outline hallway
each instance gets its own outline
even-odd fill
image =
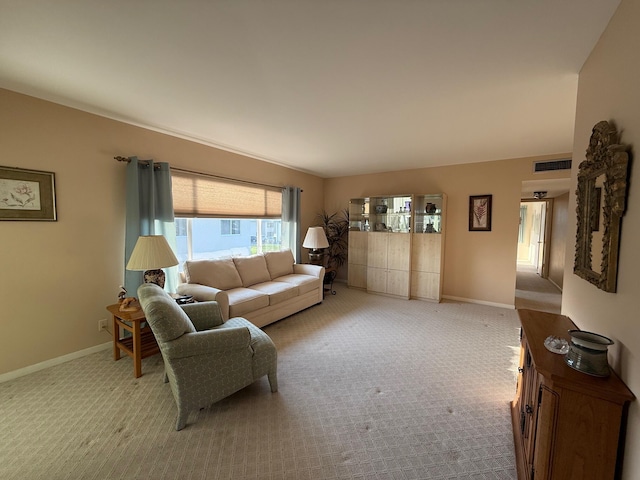
[[[523,308],[555,313],[560,313],[562,297],[562,292],[553,284],[548,280],[540,277],[533,266],[519,264],[517,267],[516,292],[515,305],[517,309]]]

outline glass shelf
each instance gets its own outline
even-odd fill
[[[369,198],[357,198],[355,199],[351,199],[349,205],[349,231],[369,231]]]
[[[443,225],[442,217],[443,199],[442,195],[415,195],[414,232],[420,234],[437,234],[442,233]]]
[[[412,221],[411,209],[412,199],[411,195],[398,195],[396,196],[382,196],[370,198],[370,219],[371,231],[382,232],[391,232],[408,233],[411,231]]]

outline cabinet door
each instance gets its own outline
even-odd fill
[[[554,436],[554,426],[556,422],[556,416],[558,401],[558,395],[553,391],[544,385],[544,379],[541,379],[539,394],[539,403],[537,415],[536,428],[536,437],[533,454],[533,467],[535,478],[549,478],[552,459],[552,448]],[[581,475],[580,478],[585,478]]]
[[[414,234],[412,249],[412,271],[435,273],[439,274],[441,269],[441,246],[442,236],[437,234],[428,235],[422,234]]]
[[[409,272],[405,271],[393,270],[388,270],[387,275],[387,280],[386,293],[407,298],[408,298],[409,288]]]
[[[367,249],[368,239],[368,232],[356,231],[350,231],[349,235],[348,260],[349,264],[363,265],[367,265],[368,247]]]
[[[368,238],[368,232],[356,231],[349,231],[348,267],[347,278],[349,287],[361,288],[366,289],[367,285],[367,274]]]
[[[378,293],[387,293],[387,270],[382,268],[367,267],[367,272],[366,285],[367,291]]]
[[[387,269],[387,251],[389,238],[389,234],[385,233],[369,233],[368,239],[367,260],[367,266],[371,268],[376,268]]]
[[[387,264],[388,269],[403,271],[408,272],[410,268],[410,260],[411,236],[405,233],[390,233],[388,237]]]
[[[440,301],[441,297],[441,257],[442,234],[413,234],[411,265],[411,297]]]
[[[367,289],[367,269],[366,265],[351,264],[351,262],[348,266],[348,286],[358,288]]]

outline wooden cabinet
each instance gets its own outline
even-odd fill
[[[416,195],[414,201],[414,224],[412,244],[411,287],[411,298],[414,298],[440,302],[442,297],[442,275],[444,260],[444,237],[445,233],[444,214],[446,207],[446,195]]]
[[[379,293],[409,298],[410,258],[410,236],[402,233],[377,233],[369,235],[368,242],[367,269],[367,292]]]
[[[399,195],[358,198],[351,199],[349,207],[349,229],[348,282],[349,287],[364,288],[369,292],[434,301],[440,301],[442,296],[442,274],[444,258],[444,214],[446,206],[446,195]]]
[[[577,328],[566,316],[530,310],[518,310],[522,326],[520,360],[516,395],[511,407],[518,476],[520,480],[546,479],[569,480],[596,480],[613,479],[619,466],[618,449],[619,441],[624,434],[624,424],[628,404],[635,398],[632,393],[613,371],[607,378],[594,377],[573,369],[565,364],[563,355],[550,352],[544,345],[544,340],[551,335],[569,340],[568,330]]]
[[[351,287],[367,289],[367,266],[368,244],[368,232],[364,231],[349,231],[348,258],[348,285]]]

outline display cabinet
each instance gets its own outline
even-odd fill
[[[369,292],[409,298],[410,272],[410,236],[403,233],[383,232],[369,233],[368,240],[367,271],[367,283],[366,287]]]
[[[368,292],[440,302],[442,294],[442,278],[446,201],[445,194],[422,195],[383,195],[351,199],[349,206],[349,228],[348,286],[366,289]]]
[[[409,233],[412,227],[412,217],[411,213],[412,195],[395,195],[393,196],[379,196],[370,198],[369,207],[369,220],[371,227],[371,231],[378,232],[390,232]]]
[[[349,207],[349,231],[369,231],[370,227],[369,220],[369,212],[370,198],[356,198],[350,200]]]
[[[368,243],[368,233],[370,229],[370,220],[369,216],[370,198],[355,198],[350,200],[349,207],[349,222],[347,276],[347,282],[350,287],[366,289],[367,285],[367,265]]]
[[[444,228],[443,215],[446,205],[446,196],[443,194],[435,195],[414,195],[414,227],[413,232],[417,234],[438,234],[443,233]]]
[[[442,294],[442,275],[444,260],[444,238],[445,232],[444,213],[446,209],[446,194],[436,195],[414,195],[414,223],[412,244],[411,269],[411,298],[441,302]]]

